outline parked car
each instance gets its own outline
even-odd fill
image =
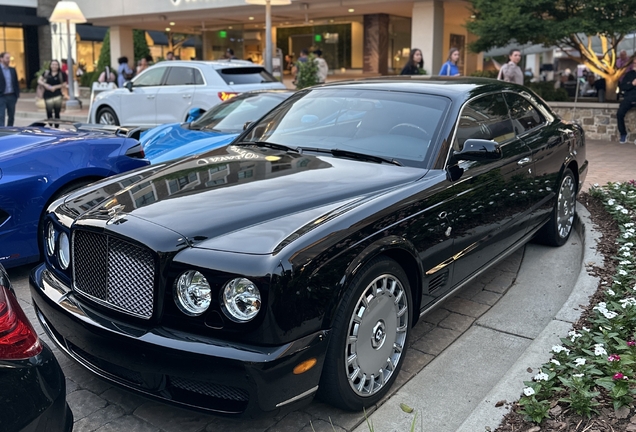
[[[0,401],[0,429],[4,432],[70,432],[73,427],[73,415],[66,401],[66,386],[64,374],[50,349],[38,336],[18,302],[4,267],[0,264]]]
[[[201,153],[228,144],[242,132],[247,123],[257,120],[284,100],[294,93],[290,90],[266,90],[260,91],[246,92],[217,105],[192,122],[167,124],[158,126],[143,133],[140,139],[147,159],[153,164]]]
[[[46,219],[47,261],[31,272],[31,292],[41,320],[59,346],[87,368],[117,384],[158,399],[202,410],[249,416],[264,412],[275,415],[308,403],[318,393],[326,401],[342,409],[359,410],[377,403],[390,389],[403,363],[412,327],[424,313],[535,236],[552,245],[564,245],[573,228],[576,196],[588,169],[582,127],[562,120],[528,88],[491,79],[405,77],[329,84],[296,93],[251,126],[230,145],[159,169],[99,183],[52,205]],[[87,210],[96,193],[103,196],[102,202]]]
[[[113,125],[155,126],[160,124],[184,122],[188,117],[189,111],[194,108],[208,109],[242,92],[254,90],[271,89],[285,89],[284,85],[275,78],[261,66],[242,60],[220,61],[180,61],[160,62],[150,67],[127,83],[122,88],[101,92],[96,96],[89,114],[89,122]]]
[[[143,149],[131,131],[114,128],[98,127],[94,125],[75,125],[60,121],[63,127],[59,129],[50,128],[44,123],[37,123],[29,127],[10,127],[0,128],[0,262],[7,268],[34,262],[40,258],[37,232],[46,206],[66,193],[97,180],[149,164],[144,158]]]

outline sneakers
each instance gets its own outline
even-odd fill
[[[620,144],[625,144],[627,141],[627,135],[621,135],[619,141]]]

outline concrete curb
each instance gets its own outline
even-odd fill
[[[579,306],[588,304],[590,296],[594,294],[598,286],[599,278],[588,274],[587,266],[603,266],[603,257],[597,253],[596,248],[600,235],[593,227],[589,211],[578,202],[575,223],[575,228],[583,243],[580,271],[575,284],[568,298],[554,318],[533,341],[515,363],[504,374],[500,380],[482,400],[457,430],[457,432],[472,432],[496,429],[511,407],[510,403],[519,399],[523,385],[523,381],[529,381],[538,371],[538,367],[549,360],[552,356],[550,351],[552,346],[560,343],[560,338],[566,337],[572,326],[581,316],[582,310]],[[498,408],[494,406],[499,401],[507,402]]]
[[[46,119],[46,111],[36,111],[30,112],[22,111],[20,112],[16,111],[15,116],[17,118],[24,118],[36,120],[42,120]],[[87,112],[82,114],[75,114],[71,115],[63,114],[60,116],[62,120],[69,120],[69,121],[86,123],[87,119]]]

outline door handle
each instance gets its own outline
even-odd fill
[[[149,95],[148,94],[147,99],[153,99],[156,97],[153,95]]]
[[[522,166],[531,162],[533,160],[530,157],[526,157],[521,159],[516,163],[521,166]]]
[[[188,94],[185,94],[181,96],[184,98],[189,98],[192,96]]]

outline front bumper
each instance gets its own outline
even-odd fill
[[[270,347],[255,346],[202,337],[161,327],[145,329],[104,316],[85,303],[41,264],[30,273],[31,293],[38,318],[45,330],[60,349],[87,369],[108,381],[152,398],[206,412],[254,417],[264,414],[273,415],[295,409],[311,401],[317,390],[328,341],[328,332],[321,331],[282,346]],[[294,366],[311,358],[317,359],[316,365],[308,371],[299,375],[293,374]]]

